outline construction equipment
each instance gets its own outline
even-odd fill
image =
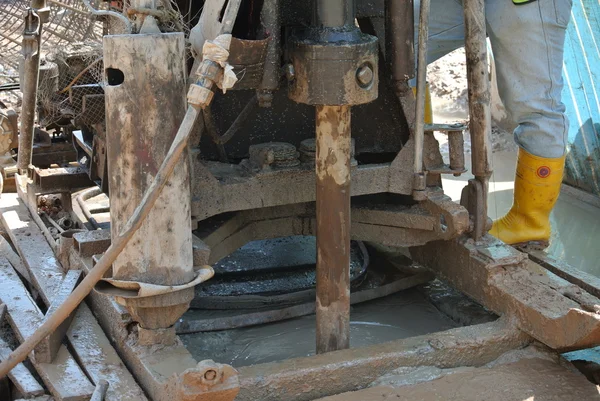
[[[104,20],[103,44],[71,52],[36,86],[38,61],[31,57],[25,79],[17,175],[19,198],[4,197],[0,206],[3,224],[25,265],[18,267],[0,254],[0,283],[19,295],[0,297],[21,344],[0,366],[0,373],[7,372],[35,349],[35,367],[56,400],[91,396],[95,385],[113,399],[193,400],[307,400],[364,387],[381,375],[401,366],[481,366],[506,352],[536,340],[559,352],[600,345],[600,318],[596,315],[597,296],[551,273],[523,254],[488,235],[487,196],[491,167],[489,86],[483,0],[464,0],[473,174],[458,205],[442,192],[441,175],[466,173],[462,125],[425,124],[425,62],[429,1],[421,0],[415,75],[413,3],[409,1],[317,0],[308,3],[273,0],[208,0],[203,3],[133,0],[123,6],[98,9],[86,2],[92,14]],[[432,271],[502,318],[492,322],[361,348],[350,348],[350,305],[371,300],[432,280]],[[223,361],[194,357],[178,334],[229,330],[308,315],[316,312],[316,356],[235,368]],[[72,142],[76,157],[35,164],[33,111],[38,105],[38,128]],[[245,244],[261,240],[261,250],[289,246],[286,256],[311,250],[315,257],[285,266],[266,263]],[[412,261],[402,270],[368,262],[379,253],[368,243],[409,250]],[[74,375],[84,383],[74,390],[62,381],[53,368],[60,360],[75,364]],[[36,34],[34,54],[44,54],[44,30],[31,28],[37,8],[31,8],[26,33]],[[448,134],[450,161],[445,163],[433,131]],[[51,101],[41,105],[35,91],[50,82]],[[104,351],[102,360],[95,360],[84,341],[92,341]],[[211,318],[189,319],[189,309],[211,311]],[[35,292],[53,314],[44,316],[30,293]],[[100,331],[92,340],[81,334],[88,325]],[[105,368],[113,357],[122,362],[117,373]],[[64,277],[63,268],[83,272],[85,277],[77,287],[79,272]],[[20,268],[31,277],[24,284],[16,273]],[[22,317],[26,312],[35,318],[30,326]],[[416,97],[408,82],[417,77]],[[250,257],[235,260],[239,248]],[[184,19],[177,9],[190,13]]]

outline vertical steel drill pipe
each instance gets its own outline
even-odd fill
[[[402,83],[406,84],[414,75],[414,4],[413,0],[385,0],[385,37],[386,59],[392,75],[392,80],[396,83]]]
[[[316,353],[322,353],[349,348],[350,336],[350,198],[351,106],[339,104],[335,105],[316,105],[316,225],[317,247],[316,286]],[[355,0],[314,0],[313,26],[319,32],[318,41],[335,43],[346,40],[355,40],[358,36],[359,32],[355,25]]]
[[[315,3],[313,19],[313,25],[318,28],[331,28],[350,27],[354,26],[355,12],[355,0],[315,0]]]
[[[45,1],[32,1],[31,7],[27,12],[25,19],[25,26],[23,38],[23,53],[24,57],[21,87],[23,97],[22,102],[17,165],[18,173],[25,174],[32,160],[34,136],[35,114],[37,102],[37,97],[39,77],[42,21],[42,20],[36,11],[46,7]]]
[[[316,289],[317,294],[316,305],[316,352],[322,353],[349,348],[350,332],[350,193],[351,112],[350,106],[316,106],[316,226],[317,248]]]
[[[420,6],[418,45],[417,82],[417,100],[415,113],[414,148],[414,173],[415,177],[414,188],[417,192],[424,190],[423,165],[424,129],[425,97],[427,65],[427,55],[428,29],[430,6],[430,0],[422,0]]]
[[[259,87],[259,103],[261,107],[271,106],[273,94],[279,86],[281,75],[281,17],[280,4],[281,0],[272,0],[264,3],[261,13],[261,20],[269,34],[269,40],[262,81]]]
[[[486,25],[484,0],[463,0],[465,27],[465,49],[467,64],[467,74],[469,102],[472,163],[472,172],[476,179],[481,183],[483,200],[480,205],[483,209],[475,213],[477,219],[487,219],[487,197],[489,178],[492,172],[491,165],[491,148],[490,144],[491,126],[490,85],[487,59]],[[474,226],[484,228],[487,224],[481,223]],[[475,237],[483,236],[483,232],[475,233]]]

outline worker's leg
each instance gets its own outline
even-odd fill
[[[527,4],[516,6],[509,0],[486,0],[486,13],[488,32],[495,58],[499,94],[509,116],[517,126],[514,132],[515,139],[520,148],[516,174],[513,206],[507,215],[494,223],[491,233],[505,242],[512,244],[530,242],[546,245],[550,235],[549,215],[555,204],[559,194],[563,171],[568,123],[564,113],[565,108],[561,101],[563,51],[566,29],[570,16],[571,0],[538,0]]]

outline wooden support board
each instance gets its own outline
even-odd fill
[[[21,363],[20,363],[9,372],[8,376],[19,392],[23,397],[30,398],[42,395],[45,393],[44,389],[38,382],[28,369]],[[8,344],[0,338],[0,360],[6,360],[12,351]]]
[[[51,334],[37,346],[34,352],[37,361],[44,363],[51,363],[56,356],[62,344],[67,331],[76,313],[73,313]],[[81,280],[82,276],[81,270],[71,270],[65,275],[58,292],[55,296],[46,314],[46,319],[53,314],[58,307],[64,302]]]
[[[14,194],[2,194],[1,221],[9,235],[12,242],[20,255],[24,265],[28,270],[34,285],[40,292],[45,305],[49,305],[56,292],[60,286],[64,273],[46,239],[35,223],[32,222],[27,208]]]
[[[5,258],[0,258],[0,286],[3,290],[0,296],[8,309],[8,319],[15,333],[21,342],[33,334],[45,317],[37,306],[15,271]],[[75,360],[64,345],[60,349],[53,364],[37,363],[33,357],[32,362],[45,384],[58,401],[85,401],[89,399],[95,388],[89,381]]]
[[[145,401],[147,398],[112,346],[99,324],[86,304],[82,303],[77,310],[71,326],[67,332],[67,338],[78,360],[89,377],[96,383],[103,379],[109,382],[109,387],[106,397],[106,401],[118,400]],[[39,228],[34,222],[27,208],[15,194],[3,194],[0,204],[1,219],[31,276],[45,303],[49,305],[61,285],[64,273],[50,246]]]

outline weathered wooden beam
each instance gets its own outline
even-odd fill
[[[76,313],[73,313],[49,336],[35,348],[35,356],[38,361],[42,363],[50,363],[54,360],[62,344],[68,329]],[[53,314],[58,307],[63,303],[82,279],[82,270],[69,270],[65,276],[62,282],[58,292],[54,297],[51,305],[45,315],[46,319]]]
[[[110,230],[97,230],[93,231],[85,231],[77,233],[73,235],[75,249],[77,249],[82,257],[91,257],[103,253],[107,250],[111,243]]]
[[[0,296],[8,309],[8,320],[15,333],[21,342],[33,334],[45,318],[10,264],[5,258],[0,258],[0,286],[3,290]],[[41,363],[32,358],[34,366],[44,382],[57,401],[85,401],[90,398],[94,388],[75,360],[64,345],[60,348],[54,364]]]
[[[17,389],[21,396],[27,398],[31,398],[42,395],[45,393],[44,389],[37,380],[25,366],[21,362],[9,372],[8,376]],[[6,360],[12,351],[8,344],[0,338],[0,360]]]
[[[101,380],[97,385],[95,390],[90,401],[104,401],[109,385],[109,383],[105,380]]]
[[[12,398],[11,395],[11,391],[9,382],[8,377],[4,377],[0,378],[0,399],[4,399],[9,400]]]
[[[62,268],[54,257],[54,254],[41,230],[33,223],[27,208],[16,196],[6,196],[10,194],[3,194],[1,220],[21,258],[24,266],[28,269],[33,284],[40,292],[45,305],[50,305],[52,299],[60,287],[64,273]]]
[[[0,255],[6,258],[11,264],[18,273],[30,284],[32,284],[31,279],[29,272],[22,262],[18,254],[16,254],[8,242],[5,238],[0,236]]]
[[[126,368],[87,305],[83,302],[74,314],[74,318],[67,332],[67,339],[82,367],[90,378],[96,383],[103,379],[111,383],[105,400],[109,401],[146,401],[146,397],[134,378]],[[63,269],[45,238],[40,229],[34,222],[27,208],[15,194],[3,194],[0,204],[1,219],[13,242],[23,260],[23,264],[28,268],[36,287],[40,292],[46,305],[50,305],[61,285],[64,274]]]
[[[53,401],[52,397],[48,395],[43,395],[34,398],[30,398],[24,399],[23,398],[15,400],[16,401]]]

